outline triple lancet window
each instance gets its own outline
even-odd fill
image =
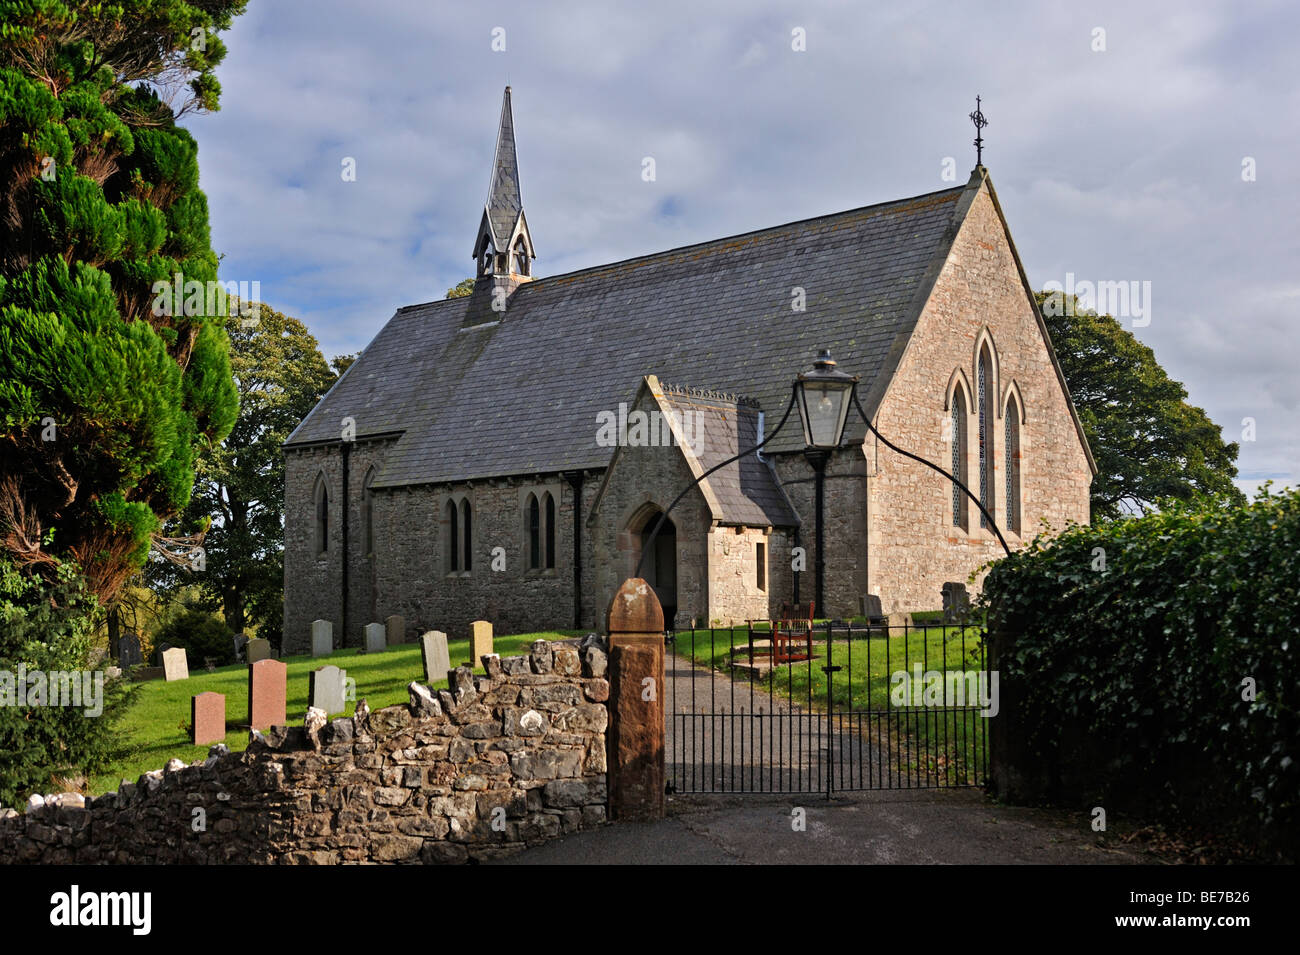
[[[953,373],[950,403],[951,449],[950,466],[951,474],[977,494],[981,505],[1003,529],[1020,535],[1022,523],[1022,432],[1023,410],[1020,393],[1014,381],[1003,384],[999,363],[995,360],[992,339],[986,336],[979,348],[974,367],[973,385],[967,383],[966,370],[959,369]],[[969,515],[977,509],[954,482],[951,488],[951,525],[969,530]],[[976,487],[968,477],[969,463],[978,466]],[[990,519],[979,513],[979,527],[991,531]],[[997,424],[997,411],[1001,407],[1004,421],[1000,429]],[[1000,483],[1004,502],[999,506],[996,495]],[[1003,471],[1000,482],[997,473],[999,461]],[[968,443],[973,428],[974,448]]]

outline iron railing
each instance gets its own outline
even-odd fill
[[[970,623],[902,625],[820,622],[811,628],[777,625],[784,639],[774,639],[772,622],[763,620],[739,627],[686,630],[668,634],[666,704],[667,768],[669,791],[681,793],[826,793],[851,790],[980,786],[987,772],[987,710],[996,705],[996,683],[989,680],[982,629]]]

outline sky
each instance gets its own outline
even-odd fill
[[[392,0],[254,0],[227,35],[220,111],[184,117],[195,137],[223,281],[258,282],[262,302],[304,321],[328,356],[362,350],[399,306],[436,300],[473,271],[471,252],[487,191],[503,88],[511,85],[522,193],[538,257],[534,274],[551,275],[700,241],[941,189],[965,182],[975,161],[970,113],[979,94],[988,123],[983,156],[1032,285],[1125,282],[1142,295],[1121,319],[1240,448],[1240,487],[1300,484],[1300,351],[1292,325],[1300,302],[1300,80],[1300,4],[1175,2],[1048,4],[718,2],[453,4]],[[654,181],[643,178],[644,158],[654,158]]]

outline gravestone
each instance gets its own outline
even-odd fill
[[[955,624],[963,621],[969,609],[969,600],[965,584],[958,582],[946,582],[942,585],[943,609],[943,620],[945,624]]]
[[[245,658],[245,653],[249,639],[246,634],[240,633],[232,634],[232,640],[236,662],[243,662]]]
[[[188,663],[185,648],[170,648],[163,651],[162,656],[162,664],[164,672],[164,679],[169,682],[188,679]]]
[[[880,595],[875,594],[865,594],[860,596],[860,606],[861,612],[869,624],[881,624],[886,622],[886,616],[883,611]]]
[[[370,653],[383,651],[386,647],[386,629],[384,625],[379,623],[371,623],[366,625],[364,633],[364,640],[366,652]]]
[[[902,635],[913,626],[910,613],[896,612],[888,615],[887,622],[888,627],[892,635]]]
[[[312,656],[315,657],[328,655],[333,652],[333,627],[331,621],[319,619],[312,622],[311,636]]]
[[[311,673],[309,677],[309,706],[321,708],[327,715],[344,712],[346,704],[346,671],[334,665],[327,665]]]
[[[385,623],[386,629],[386,642],[388,646],[392,646],[404,643],[406,626],[404,616],[395,614],[388,616]]]
[[[428,631],[420,637],[421,653],[426,682],[431,685],[439,681],[448,679],[448,674],[451,669],[446,633],[438,631]]]
[[[224,742],[226,734],[226,698],[224,694],[208,691],[192,696],[191,702],[191,740],[194,745],[202,745]]]
[[[264,660],[270,659],[270,646],[269,641],[263,638],[255,638],[248,641],[245,649],[247,662],[251,664]]]
[[[493,625],[487,621],[480,620],[470,623],[471,648],[471,665],[476,667],[481,665],[482,656],[494,653],[493,636]]]
[[[128,633],[119,639],[118,656],[119,665],[124,669],[141,664],[143,660],[140,642],[138,636],[133,633]]]
[[[282,662],[270,659],[263,659],[248,665],[249,679],[248,699],[249,703],[248,725],[253,729],[265,730],[274,725],[286,725],[287,666]]]
[[[154,659],[155,665],[160,667],[163,666],[163,656],[165,652],[173,648],[170,643],[165,642],[156,646],[154,653]]]

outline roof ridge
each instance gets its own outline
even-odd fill
[[[450,303],[461,302],[462,306],[468,300],[469,296],[462,295],[449,298],[436,299],[421,303],[416,303],[398,307],[397,312],[402,312],[420,308],[443,305]]]
[[[849,216],[874,210],[885,211],[886,207],[896,206],[902,207],[928,200],[938,201],[941,196],[945,201],[958,199],[965,190],[966,185],[899,199],[884,201],[850,209],[790,221],[774,225],[718,237],[654,252],[633,256],[552,275],[536,277],[518,289],[544,286],[548,283],[576,277],[585,273],[598,271],[699,249],[718,244],[776,232],[793,227]]]

